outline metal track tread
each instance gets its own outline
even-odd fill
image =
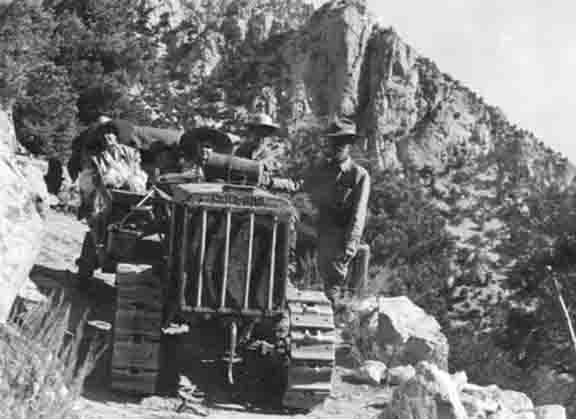
[[[116,390],[140,394],[151,394],[155,392],[157,378],[159,370],[159,359],[162,315],[161,294],[161,286],[158,275],[154,273],[150,265],[141,265],[119,264],[117,271],[116,279],[117,295],[117,306],[114,330],[114,339],[111,374],[111,387]]]
[[[332,387],[332,376],[335,364],[335,333],[333,311],[330,302],[322,292],[290,290],[287,294],[288,309],[290,325],[290,364],[288,370],[288,383],[286,391],[283,397],[283,403],[285,407],[302,410],[309,410],[322,403],[330,395]]]

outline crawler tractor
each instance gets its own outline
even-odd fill
[[[111,366],[111,385],[113,389],[143,394],[155,393],[170,364],[175,364],[193,382],[201,376],[245,390],[251,389],[290,408],[308,409],[323,401],[330,394],[335,358],[335,334],[333,312],[330,302],[321,291],[296,289],[292,284],[298,282],[294,277],[297,212],[289,200],[258,188],[262,175],[262,166],[252,161],[215,154],[208,167],[220,181],[209,183],[192,183],[182,174],[167,175],[159,179],[151,191],[145,196],[119,190],[109,190],[111,205],[91,243],[85,244],[80,266],[98,267],[116,273],[117,305],[113,330],[113,352]],[[186,333],[167,337],[166,333],[174,324],[185,327]],[[177,343],[172,350],[165,350],[165,341],[171,339]]]

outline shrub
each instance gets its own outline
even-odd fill
[[[37,306],[25,313],[14,317],[8,324],[0,326],[0,406],[2,417],[13,419],[68,419],[75,418],[73,407],[81,392],[84,380],[105,348],[103,343],[95,340],[91,342],[87,355],[83,360],[79,362],[79,351],[85,319],[80,322],[73,334],[68,331],[70,304],[52,297],[48,302]]]

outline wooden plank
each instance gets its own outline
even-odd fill
[[[333,346],[331,350],[322,350],[318,347],[316,351],[299,348],[293,348],[290,355],[293,360],[300,361],[311,361],[309,362],[318,361],[334,361],[335,357]]]
[[[326,305],[330,305],[331,303],[322,291],[304,290],[298,290],[294,288],[289,288],[286,293],[286,297],[289,302],[295,302],[314,303]]]
[[[298,384],[319,384],[327,382],[331,382],[333,368],[331,366],[321,367],[311,367],[301,366],[299,367],[291,367],[289,371],[288,382],[289,387]]]
[[[303,313],[291,315],[290,319],[292,327],[297,328],[308,328],[315,329],[330,330],[334,328],[334,323],[332,314],[328,315],[323,315],[311,313]]]
[[[117,310],[123,310],[127,311],[135,309],[145,311],[153,311],[160,312],[163,307],[163,301],[161,297],[154,298],[154,296],[148,296],[144,299],[141,297],[135,298],[131,298],[119,297],[117,301]]]
[[[133,309],[131,310],[119,309],[116,314],[115,328],[120,329],[132,330],[134,334],[149,333],[153,333],[161,334],[162,318],[162,313],[158,312],[149,312]]]
[[[146,370],[131,368],[112,368],[111,375],[111,389],[138,394],[153,394],[156,389],[156,383],[158,375],[158,370]]]
[[[323,315],[332,315],[333,311],[330,305],[315,304],[311,303],[297,302],[289,302],[288,306],[291,313],[307,313]]]
[[[125,341],[121,340],[114,343],[112,362],[113,367],[122,368],[130,368],[132,367],[140,369],[158,369],[159,361],[160,346],[159,342],[146,342],[138,344],[130,341]]]
[[[131,342],[135,344],[145,344],[152,343],[156,344],[160,343],[161,339],[161,331],[158,333],[142,333],[131,331],[126,333],[122,333],[120,329],[114,329],[114,341]]]
[[[140,292],[140,295],[145,296],[151,294],[155,296],[161,295],[162,288],[160,283],[155,284],[148,282],[141,283],[122,283],[117,287],[118,291],[118,295],[131,295]]]
[[[290,386],[288,391],[291,392],[297,391],[302,392],[310,392],[319,393],[330,394],[332,387],[331,381],[319,383],[309,384],[297,384],[293,386]]]
[[[161,285],[161,277],[159,274],[155,273],[151,265],[145,264],[125,264],[121,263],[117,265],[116,278],[116,286],[120,285],[123,287],[128,287],[132,285],[155,288]]]
[[[127,285],[120,285],[117,290],[117,297],[120,298],[136,299],[153,300],[161,298],[162,294],[162,290],[159,285],[141,284],[131,284]]]
[[[303,409],[311,409],[323,403],[324,401],[330,394],[329,392],[316,393],[309,391],[304,392],[295,390],[297,391],[287,391],[283,398],[282,404],[286,407],[290,408]]]
[[[313,344],[328,343],[335,344],[337,339],[336,334],[334,330],[327,330],[323,331],[319,330],[314,331],[311,333],[306,330],[295,329],[291,332],[290,337],[292,342],[298,342],[302,344],[306,344],[308,343]]]
[[[334,355],[335,350],[335,346],[332,344],[303,344],[299,342],[293,342],[291,345],[291,354],[298,353],[302,354],[305,353],[310,354],[310,356],[317,354],[322,354],[326,353]]]
[[[140,339],[144,340],[153,341],[159,341],[162,335],[161,331],[148,331],[150,332],[143,331],[135,333],[133,329],[127,328],[116,328],[114,332],[116,339],[124,339],[133,338],[136,336]]]

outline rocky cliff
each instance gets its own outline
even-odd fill
[[[44,205],[47,194],[41,171],[29,159],[17,157],[14,130],[10,114],[6,109],[0,107],[0,285],[2,289],[0,296],[0,323],[5,322],[8,316],[15,298],[23,289],[28,280],[29,272],[35,262],[40,249],[43,226],[43,219]]]
[[[378,183],[401,178],[400,186],[414,186],[425,199],[410,201],[427,204],[425,209],[410,214],[420,216],[430,208],[439,212],[443,228],[456,239],[455,249],[449,248],[450,270],[420,271],[422,280],[434,275],[446,281],[452,304],[437,311],[449,311],[454,324],[465,324],[471,313],[475,315],[474,331],[490,328],[492,319],[481,311],[486,302],[496,307],[504,296],[500,285],[517,256],[516,249],[505,255],[501,248],[513,232],[512,217],[525,211],[524,197],[552,186],[564,189],[573,183],[575,169],[567,160],[544,145],[538,138],[508,121],[503,111],[488,103],[454,77],[443,72],[430,60],[400,38],[393,28],[381,26],[362,0],[332,0],[315,10],[306,0],[141,0],[137,39],[150,38],[152,46],[149,51],[158,67],[152,81],[137,81],[127,89],[148,112],[155,125],[187,127],[208,124],[233,129],[249,111],[265,111],[281,122],[288,141],[282,141],[291,159],[286,166],[292,170],[315,153],[317,129],[327,120],[341,114],[354,119],[365,139],[357,153],[363,164],[369,167]],[[38,212],[25,205],[35,197],[8,189],[10,195],[1,202],[19,202],[16,206],[30,211],[8,213],[6,220],[18,213],[35,227]],[[6,161],[6,182],[22,188],[11,155]],[[389,278],[399,277],[404,266],[384,260],[381,266]],[[75,6],[86,3],[63,0],[46,0],[42,3],[79,12]],[[5,231],[0,239],[18,237],[33,244],[33,237]],[[112,47],[116,38],[101,35]],[[418,229],[421,218],[414,218]],[[398,201],[407,195],[397,194]],[[27,259],[18,266],[30,264]]]
[[[364,0],[333,0],[314,11],[308,3],[298,0],[285,1],[273,0],[245,1],[232,0],[219,3],[219,10],[206,11],[200,8],[186,20],[174,1],[148,1],[153,10],[179,10],[165,13],[166,22],[181,21],[169,29],[167,57],[179,70],[188,72],[183,80],[192,80],[201,75],[205,93],[191,102],[192,106],[262,108],[273,114],[289,128],[299,120],[318,120],[344,114],[355,119],[366,139],[365,146],[381,169],[412,171],[424,168],[437,175],[446,176],[461,168],[481,162],[492,165],[498,170],[498,186],[517,187],[535,182],[541,186],[553,184],[568,185],[574,176],[574,167],[564,158],[547,147],[532,134],[510,123],[500,109],[485,102],[478,94],[438,68],[432,60],[421,55],[397,35],[393,28],[381,26],[368,10]]]
[[[456,237],[459,262],[455,261],[454,278],[476,278],[457,284],[455,295],[463,302],[454,306],[457,313],[478,310],[472,296],[495,303],[502,295],[486,295],[485,284],[497,287],[511,261],[500,256],[498,248],[510,232],[510,225],[501,217],[502,209],[521,205],[522,197],[554,185],[561,189],[571,185],[576,170],[566,159],[546,146],[531,133],[512,124],[500,109],[485,102],[478,94],[438,68],[432,60],[423,56],[400,38],[393,28],[381,26],[362,0],[332,0],[314,11],[308,3],[298,0],[231,0],[220,4],[220,9],[195,9],[197,14],[164,31],[165,57],[180,78],[171,85],[178,86],[178,99],[182,102],[180,123],[226,125],[241,119],[247,111],[264,110],[281,122],[289,138],[288,149],[296,144],[309,150],[313,148],[314,129],[336,115],[345,115],[354,119],[365,138],[359,157],[375,171],[386,171],[422,184],[431,202],[444,213],[449,221],[448,231]],[[169,120],[173,115],[159,111],[157,118]]]

